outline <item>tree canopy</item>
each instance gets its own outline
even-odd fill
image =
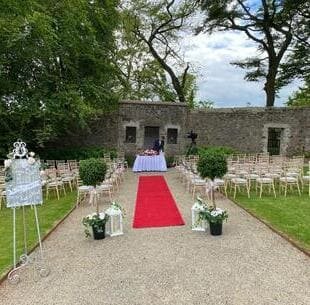
[[[245,75],[245,79],[249,81],[265,80],[264,89],[266,96],[266,106],[274,106],[276,93],[279,88],[288,82],[289,76],[283,71],[279,73],[285,62],[289,63],[289,57],[294,58],[294,52],[290,52],[289,47],[298,47],[307,45],[309,37],[304,35],[305,28],[309,26],[309,2],[305,0],[296,1],[294,0],[261,0],[257,1],[247,0],[201,0],[201,7],[205,14],[205,19],[203,24],[197,31],[225,31],[230,30],[242,32],[257,45],[258,50],[257,55],[234,64],[249,70]],[[294,78],[294,72],[290,75]]]
[[[126,25],[126,39],[130,44],[130,48],[126,47],[127,63],[123,76],[128,79],[129,72],[134,78],[133,82],[136,87],[143,84],[146,91],[147,95],[151,96],[150,91],[156,96],[163,100],[170,101],[188,102],[192,99],[195,88],[190,71],[190,65],[184,61],[179,45],[181,39],[181,35],[190,25],[189,20],[196,12],[198,1],[182,0],[183,1],[167,0],[153,1],[137,0],[126,1],[123,10],[123,16],[125,16]],[[153,82],[146,84],[149,80],[153,80]],[[133,59],[137,59],[138,63],[134,62]]]
[[[111,50],[115,48],[114,37],[114,30],[118,24],[117,0],[98,1],[78,0],[74,1],[28,0],[21,1],[17,0],[8,1],[0,0],[0,112],[1,116],[0,125],[1,134],[0,139],[0,145],[4,150],[7,143],[11,143],[19,137],[31,144],[43,146],[46,141],[52,140],[65,132],[70,132],[71,128],[77,124],[86,128],[89,118],[113,108],[117,101],[117,96],[112,92],[116,82],[116,72],[111,62]]]

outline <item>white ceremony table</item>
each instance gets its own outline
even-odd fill
[[[167,171],[167,167],[166,162],[164,155],[164,154],[160,153],[162,154],[151,156],[143,156],[137,155],[133,166],[133,172],[152,171]]]

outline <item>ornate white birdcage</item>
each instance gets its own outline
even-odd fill
[[[112,205],[106,210],[106,214],[109,215],[109,219],[106,225],[106,234],[112,237],[114,236],[118,236],[123,234],[123,214],[122,210],[120,206],[114,203],[112,203]]]
[[[204,210],[204,206],[203,206],[201,201],[199,200],[197,200],[194,204],[191,209],[192,221],[192,230],[195,231],[206,231],[207,226],[207,222],[204,220],[199,220],[199,212],[203,211]]]

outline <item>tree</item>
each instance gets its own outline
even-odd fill
[[[190,66],[180,57],[178,47],[181,31],[186,29],[188,20],[195,12],[198,1],[191,1],[187,0],[179,1],[172,0],[150,1],[136,0],[138,1],[131,1],[128,7],[128,15],[131,16],[132,24],[132,31],[139,42],[144,44],[147,48],[149,53],[165,73],[169,75],[172,87],[179,102],[185,103],[193,94],[193,88],[189,88],[189,72]],[[165,85],[169,83],[167,81]]]
[[[294,79],[297,78],[304,81],[309,83],[310,73],[310,2],[307,2],[298,12],[299,17],[298,26],[294,34],[297,38],[293,42],[285,62],[280,65],[280,74],[279,81],[281,85],[285,85],[289,83]]]
[[[0,130],[0,146],[4,147],[19,137],[34,146],[41,145],[56,138],[60,135],[67,133],[76,125],[87,128],[90,118],[114,107],[117,102],[117,96],[112,93],[116,78],[116,72],[111,63],[111,50],[115,48],[113,32],[117,24],[118,17],[116,0],[98,1],[79,0],[75,1],[28,0],[22,1],[6,1],[0,0],[0,7],[0,109],[1,113]]]
[[[300,41],[304,39],[297,34],[300,34],[299,27],[303,19],[300,13],[308,5],[306,0],[297,1],[293,0],[262,0],[258,1],[240,0],[202,0],[201,7],[206,14],[203,26],[198,29],[198,32],[205,30],[211,32],[217,30],[224,31],[231,30],[243,32],[251,41],[257,44],[258,51],[258,55],[240,62],[234,63],[243,68],[251,70],[245,74],[245,79],[249,81],[265,80],[264,89],[266,96],[266,106],[274,106],[276,92],[285,82],[279,82],[279,70],[283,61],[285,61],[285,56],[289,51],[289,47],[293,45],[295,41]]]
[[[299,90],[293,93],[291,97],[290,96],[286,104],[289,106],[309,106],[310,108],[310,83],[309,78],[308,80],[303,87],[299,88]]]

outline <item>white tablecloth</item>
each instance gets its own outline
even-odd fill
[[[166,161],[163,153],[159,155],[151,156],[142,156],[138,155],[135,160],[133,167],[133,171],[135,172],[148,171],[167,171],[167,168]]]

